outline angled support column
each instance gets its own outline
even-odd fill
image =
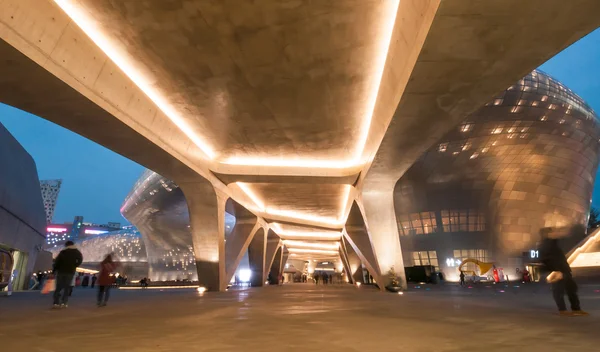
[[[283,275],[285,269],[285,265],[287,262],[289,256],[289,252],[288,252],[286,247],[284,246],[282,246],[282,255],[279,272],[280,275]]]
[[[267,243],[267,234],[261,226],[252,239],[248,248],[249,264],[251,272],[251,286],[256,287],[263,286],[265,281],[265,275]]]
[[[384,290],[384,285],[381,284],[383,279],[381,273],[377,260],[377,256],[372,244],[371,235],[367,226],[365,219],[357,201],[354,201],[351,208],[346,225],[344,233],[344,238],[350,246],[358,256],[369,272],[376,279],[380,289]]]
[[[226,206],[227,211],[236,217],[236,222],[230,233],[225,236],[225,254],[226,278],[221,283],[220,291],[226,290],[228,284],[235,274],[241,260],[257,232],[262,229],[260,224],[258,218],[245,209],[240,205],[231,199],[228,199]]]
[[[348,261],[345,248],[344,249],[342,245],[340,245],[339,249],[339,253],[340,259],[342,263],[343,269],[346,276],[346,279],[348,283],[354,284],[354,280],[353,280],[350,267]],[[342,239],[343,241],[343,236]]]
[[[363,273],[361,260],[360,258],[352,246],[351,246],[346,237],[342,237],[341,241],[340,250],[344,257],[341,259],[346,261],[345,268],[347,267],[348,277],[351,283],[355,284],[358,283],[364,283],[364,277]]]
[[[267,239],[265,259],[265,265],[263,277],[265,282],[270,271],[276,256],[278,250],[282,244],[280,238],[272,230],[268,230]]]
[[[389,283],[389,279],[387,275],[388,271],[393,268],[397,276],[401,278],[401,284],[406,288],[406,279],[398,229],[394,201],[394,184],[390,187],[386,187],[376,191],[363,191],[359,204],[362,208],[362,212],[365,216],[368,230],[371,236],[371,240],[375,251],[381,272],[378,282],[384,283],[383,287]]]
[[[225,254],[224,236],[225,232],[225,206],[227,197],[214,189],[210,181],[202,182],[178,183],[184,193],[189,210],[190,222],[195,257],[198,274],[199,286],[204,287],[208,290],[215,291],[220,290],[224,282],[226,288],[226,271],[224,258]]]
[[[281,272],[281,267],[283,259],[283,251],[284,247],[280,246],[277,250],[274,259],[270,268],[270,272],[272,283],[278,284],[279,282],[279,276]]]

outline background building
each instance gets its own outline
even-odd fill
[[[136,183],[121,208],[122,215],[138,228],[142,236],[148,257],[149,273],[149,278],[154,281],[180,280],[187,279],[194,281],[198,279],[191,233],[188,206],[182,191],[175,183],[147,169]],[[227,235],[235,224],[235,217],[226,212],[225,217]],[[247,252],[237,270],[248,268]]]
[[[12,254],[12,268],[0,268],[0,273],[13,272],[13,289],[20,289],[26,288],[38,254],[44,242],[46,221],[42,196],[39,190],[40,185],[34,160],[7,130],[0,123],[0,248],[6,253],[0,257],[0,266],[8,266],[7,253]],[[5,274],[1,275],[0,282],[7,282]]]
[[[597,116],[583,100],[562,84],[542,72],[534,71],[496,97],[483,107],[465,119],[462,124],[447,134],[415,163],[398,182],[395,189],[395,205],[405,265],[433,265],[450,279],[457,278],[457,265],[462,259],[471,258],[494,263],[510,276],[517,277],[516,268],[520,269],[537,258],[530,258],[537,246],[539,228],[547,226],[578,226],[582,229],[564,243],[569,250],[585,236],[583,228],[587,221],[598,160],[600,130]]]
[[[113,259],[119,262],[121,265],[118,272],[132,280],[138,280],[148,275],[148,267],[146,249],[140,233],[134,226],[125,226],[121,229],[115,230],[98,234],[80,237],[75,243],[78,248],[82,253],[84,260],[82,267],[87,269],[98,270],[100,262],[109,254],[113,254]],[[54,246],[50,249],[54,257],[62,250],[62,246]]]
[[[46,214],[46,221],[49,225],[52,221],[58,197],[62,183],[61,179],[56,180],[41,180],[40,185],[42,196],[43,201]]]
[[[83,216],[75,216],[73,223],[53,224],[48,224],[46,228],[46,242],[45,247],[48,248],[62,247],[67,240],[77,241],[78,240],[83,240],[93,236],[103,234],[121,229],[121,224],[116,222],[110,222],[107,224],[96,224],[84,222]]]

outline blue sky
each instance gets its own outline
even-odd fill
[[[40,179],[51,179],[60,178],[64,180],[53,221],[58,222],[71,221],[75,215],[83,215],[86,221],[101,223],[112,221],[126,222],[118,212],[123,200],[143,170],[143,167],[80,136],[42,119],[19,110],[0,104],[0,121],[20,142],[36,161]],[[600,112],[600,44],[600,30],[596,30],[544,64],[539,68],[561,81],[588,102],[596,112]],[[594,206],[600,206],[600,187],[595,187],[593,200]],[[596,186],[600,183],[597,176]]]

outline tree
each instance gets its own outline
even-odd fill
[[[599,226],[600,226],[600,213],[597,208],[592,207],[590,210],[590,214],[588,224],[588,228],[595,228]]]

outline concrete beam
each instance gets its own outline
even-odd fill
[[[364,283],[364,277],[362,268],[362,264],[360,258],[356,252],[345,237],[341,239],[340,250],[341,255],[343,255],[342,260],[344,264],[345,270],[347,271],[349,282],[354,284],[359,283]]]
[[[270,271],[276,256],[278,250],[282,245],[280,238],[275,234],[273,230],[268,230],[267,236],[267,240],[265,256],[265,267],[263,276],[265,279]]]
[[[272,282],[279,284],[279,276],[282,272],[281,265],[282,267],[283,255],[283,246],[280,246],[277,250],[272,264],[270,268],[269,274],[271,275]]]

